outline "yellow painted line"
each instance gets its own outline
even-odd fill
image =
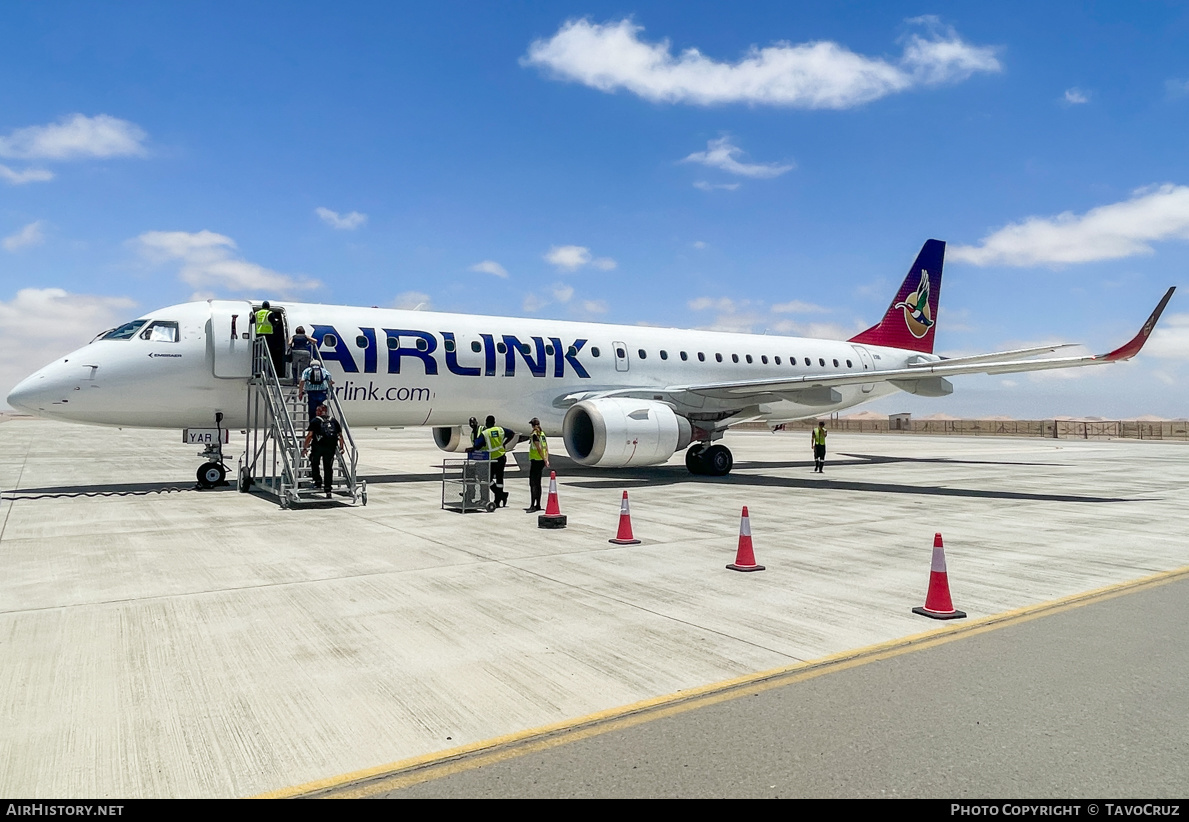
[[[259,795],[254,798],[324,797],[329,798],[363,798],[399,789],[681,713],[911,652],[936,647],[942,644],[1164,584],[1189,577],[1189,565],[1185,567],[968,622],[948,622],[945,627],[785,667],[752,674],[595,713],[586,716],[417,757]]]

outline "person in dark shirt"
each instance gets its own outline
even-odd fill
[[[328,416],[326,404],[319,404],[316,409],[316,416],[310,421],[302,451],[303,455],[309,452],[313,479],[315,487],[323,486],[327,499],[331,497],[334,457],[338,448],[345,448],[341,426],[335,418]]]

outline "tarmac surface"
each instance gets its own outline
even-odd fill
[[[974,620],[1189,566],[1189,446],[1184,443],[833,434],[825,474],[813,475],[808,436],[744,432],[728,434],[736,469],[725,480],[690,476],[678,458],[658,468],[600,471],[555,459],[567,529],[546,532],[527,514],[527,472],[507,471],[513,508],[464,516],[441,510],[440,459],[428,431],[357,430],[362,474],[369,481],[367,507],[328,502],[282,511],[266,497],[192,489],[198,460],[176,431],[124,431],[15,419],[0,428],[0,795],[50,797],[220,797],[296,793],[341,785],[443,753],[712,685],[921,634],[955,630],[909,612],[924,601],[934,531],[944,534],[953,602]],[[742,505],[749,508],[759,573],[732,573]],[[637,546],[613,546],[622,490],[629,489]],[[854,716],[863,706],[838,703],[837,711]]]

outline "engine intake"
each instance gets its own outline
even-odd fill
[[[563,438],[568,454],[577,462],[585,466],[619,467],[659,464],[665,462],[677,451],[686,447],[692,441],[692,428],[689,420],[676,414],[670,406],[656,401],[616,398],[603,398],[579,402],[568,410],[563,423]]]
[[[444,426],[433,427],[433,435],[435,443],[440,450],[448,452],[461,452],[472,445],[470,438],[470,429],[459,426],[448,427]]]

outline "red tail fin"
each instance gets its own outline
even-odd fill
[[[945,248],[944,241],[929,239],[923,246],[897,294],[880,323],[851,338],[851,342],[891,347],[929,353],[933,351]]]

